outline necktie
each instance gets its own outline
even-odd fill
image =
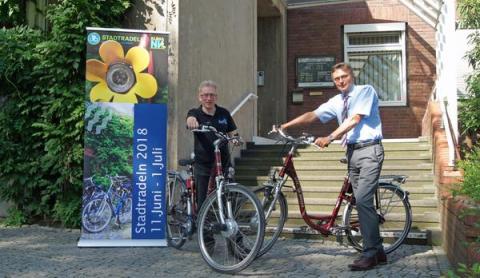
[[[349,99],[348,93],[347,95],[343,95],[343,104],[342,119],[342,123],[347,119],[348,113],[348,97]],[[346,133],[342,136],[341,143],[342,147],[345,147],[346,145],[347,133]]]

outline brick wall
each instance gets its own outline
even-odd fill
[[[462,216],[473,204],[469,198],[460,196],[453,197],[451,191],[461,180],[462,174],[448,165],[448,144],[444,129],[441,128],[442,117],[442,113],[438,103],[432,103],[428,104],[428,108],[423,125],[424,135],[429,135],[432,141],[433,150],[435,182],[437,188],[440,211],[441,215],[442,245],[446,252],[450,262],[456,268],[459,262],[469,265],[480,261],[480,244],[475,242],[476,238],[480,236],[480,230],[473,225],[480,222],[480,216]]]
[[[288,79],[288,119],[291,119],[307,111],[311,111],[337,93],[336,89],[314,88],[304,89],[304,103],[300,105],[291,104],[291,91],[296,89],[295,64],[296,58],[300,56],[321,55],[334,55],[337,61],[343,61],[342,25],[349,24],[407,22],[407,106],[399,107],[380,107],[383,126],[384,138],[409,138],[421,136],[422,121],[435,79],[435,31],[412,12],[397,0],[376,0],[346,4],[337,4],[298,9],[288,9],[287,23]],[[325,126],[319,123],[303,129],[316,135],[327,135],[338,125],[333,122]],[[310,96],[310,92],[322,92],[322,96]]]

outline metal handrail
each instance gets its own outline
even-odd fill
[[[240,102],[235,108],[231,110],[231,115],[234,116],[247,101],[251,98],[255,100],[259,98],[258,97],[256,94],[252,93],[248,93]]]
[[[449,115],[448,116],[447,102],[446,100],[442,100],[440,105],[442,112],[442,120],[444,123],[444,127],[446,132],[448,148],[449,148],[449,166],[455,166],[455,163],[456,159],[460,159],[461,158],[457,139]],[[445,125],[446,122],[446,127]]]

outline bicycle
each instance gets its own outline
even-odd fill
[[[105,229],[114,217],[117,225],[120,225],[131,221],[132,201],[132,186],[130,181],[127,177],[121,176],[116,176],[112,177],[108,176],[110,180],[110,185],[106,193],[99,186],[95,185],[92,178],[86,180],[94,184],[90,185],[95,189],[90,195],[88,200],[84,200],[84,205],[82,209],[82,227],[87,231],[91,233],[99,233]]]
[[[258,256],[262,256],[271,249],[282,232],[288,213],[288,208],[285,196],[281,191],[289,177],[293,180],[293,191],[297,196],[300,212],[305,223],[311,228],[324,236],[335,235],[338,242],[343,242],[343,236],[346,235],[348,242],[358,251],[362,251],[362,237],[355,205],[355,199],[352,188],[347,174],[345,178],[332,213],[328,215],[313,215],[307,213],[301,185],[295,169],[293,157],[299,145],[305,144],[318,146],[313,144],[315,137],[307,134],[294,138],[286,134],[281,130],[274,128],[269,134],[277,132],[281,140],[286,146],[291,145],[280,171],[274,171],[267,182],[254,192],[260,199],[264,210],[267,228],[273,231],[270,237],[266,238]],[[407,181],[407,175],[389,175],[387,176],[380,176],[378,189],[375,194],[375,205],[379,220],[381,237],[388,236],[389,240],[384,242],[385,252],[389,254],[401,245],[409,233],[412,223],[412,217],[411,206],[408,198],[409,192],[404,190],[399,186]],[[346,204],[343,214],[341,226],[335,224],[342,203]],[[273,216],[278,217],[276,224]],[[346,163],[345,157],[341,162]]]
[[[84,205],[94,197],[99,194],[103,192],[103,189],[98,185],[94,182],[94,176],[90,176],[92,177],[86,178],[84,180],[83,190],[82,201],[82,205]]]
[[[202,256],[209,266],[218,272],[227,273],[235,273],[247,267],[256,257],[263,243],[265,224],[262,207],[259,201],[253,193],[243,185],[233,182],[233,168],[225,175],[222,168],[220,146],[231,141],[241,139],[237,136],[229,136],[217,131],[214,127],[203,125],[193,132],[213,132],[218,139],[214,142],[215,163],[214,172],[210,180],[208,195],[200,209],[196,206],[195,185],[193,177],[193,160],[180,160],[179,165],[188,167],[188,173],[174,172],[170,172],[169,176],[167,196],[167,239],[169,244],[178,249],[193,235],[195,223],[198,242]]]

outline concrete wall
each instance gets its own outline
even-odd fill
[[[179,2],[178,49],[178,77],[176,101],[177,115],[176,124],[178,131],[178,157],[186,157],[192,149],[193,139],[189,131],[184,128],[186,113],[190,108],[198,106],[197,89],[198,85],[202,80],[211,79],[218,83],[218,104],[230,109],[238,104],[245,93],[250,92],[256,93],[256,70],[257,66],[256,45],[256,1],[214,0],[205,1],[189,0],[183,0]],[[248,104],[243,110],[239,111],[235,117],[240,134],[248,140],[252,137],[255,125],[251,117],[253,113],[252,106]]]
[[[258,86],[258,136],[265,136],[274,124],[285,122],[287,109],[286,78],[286,10],[280,9],[281,14],[279,16],[261,17],[258,20],[258,70],[264,72],[264,86]]]
[[[232,110],[240,102],[245,93],[250,92],[256,93],[257,41],[257,1],[216,0],[203,1],[193,0],[157,0],[155,1],[137,1],[133,10],[126,23],[126,27],[141,29],[146,28],[151,30],[170,31],[169,78],[169,129],[168,133],[169,145],[169,168],[175,168],[177,159],[187,157],[193,149],[193,138],[190,132],[185,129],[185,120],[187,111],[191,108],[198,106],[197,91],[198,84],[205,79],[215,80],[219,84],[218,95],[218,104]],[[256,103],[247,103],[234,117],[241,135],[247,140],[251,140],[257,123],[251,118],[256,112]]]
[[[342,25],[349,24],[383,23],[392,22],[407,22],[407,106],[387,107],[380,107],[383,126],[383,133],[386,138],[400,138],[417,137],[421,135],[421,125],[436,76],[435,55],[435,30],[405,6],[397,0],[366,0],[368,1],[339,4],[333,4],[288,10],[288,89],[289,93],[296,88],[295,65],[296,57],[312,55],[334,55],[338,61],[343,61]],[[319,89],[314,88],[304,90],[304,103],[300,105],[288,104],[288,117],[292,118],[306,112],[314,109],[337,93],[336,89],[323,88]],[[326,126],[319,123],[311,126],[307,131],[319,135],[326,135],[336,127],[336,123],[332,122]]]

